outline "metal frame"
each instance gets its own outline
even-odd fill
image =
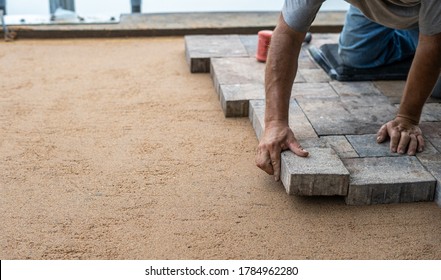
[[[57,8],[62,8],[66,10],[75,11],[75,0],[49,0],[50,12],[50,14],[54,14]]]
[[[142,0],[131,0],[131,12],[134,13],[141,13],[141,10]]]
[[[6,15],[6,0],[0,0],[0,10],[3,10],[3,15]]]

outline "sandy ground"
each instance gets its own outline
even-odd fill
[[[185,61],[183,38],[167,38],[95,40],[61,40],[0,42],[0,213],[0,259],[353,259],[441,259],[441,209],[434,203],[417,203],[358,207],[346,206],[341,198],[307,198],[287,196],[282,185],[254,167],[254,153],[257,141],[248,119],[225,119],[208,74],[190,74]]]

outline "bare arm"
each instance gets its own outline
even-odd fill
[[[274,175],[276,181],[280,180],[280,155],[282,150],[290,149],[299,156],[306,156],[309,154],[302,149],[288,125],[288,120],[289,102],[292,86],[297,72],[298,58],[304,38],[306,33],[296,31],[290,28],[280,16],[278,25],[274,31],[271,41],[266,68],[265,77],[266,104],[265,115],[265,131],[257,149],[256,164],[269,174]]]
[[[398,113],[396,118],[381,127],[377,135],[377,141],[382,142],[389,137],[391,138],[390,148],[392,152],[405,153],[406,151],[410,155],[414,155],[417,151],[420,152],[424,150],[424,140],[420,129],[418,126],[423,107],[433,88],[439,76],[441,67],[441,34],[430,36],[420,34],[418,46],[416,52],[408,77]]]

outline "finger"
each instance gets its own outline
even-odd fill
[[[411,135],[410,136],[410,141],[408,145],[408,150],[407,154],[411,156],[415,155],[417,150],[418,145],[418,141],[416,136],[413,134]]]
[[[261,169],[270,175],[274,175],[274,171],[271,162],[270,156],[268,150],[264,150],[260,148],[258,148],[255,161],[256,161],[256,165]]]
[[[401,132],[395,127],[391,128],[388,128],[388,133],[390,137],[391,141],[390,142],[390,148],[391,152],[396,153],[397,151],[398,144],[401,136]]]
[[[381,143],[385,141],[386,140],[388,136],[387,127],[388,126],[385,125],[381,126],[381,127],[377,133],[377,143]]]
[[[309,152],[304,149],[303,148],[297,141],[294,141],[289,143],[289,147],[292,152],[301,157],[307,157],[309,154]]]
[[[280,165],[281,150],[276,148],[273,152],[272,150],[271,156],[270,154],[272,167],[274,173],[274,177],[275,181],[279,181],[280,180],[280,176],[281,164]]]
[[[422,135],[417,135],[416,138],[417,138],[418,146],[418,152],[423,152],[425,148],[425,141]]]
[[[402,131],[401,134],[398,146],[398,153],[403,154],[405,153],[411,139],[411,138],[408,132],[406,131]],[[416,138],[415,139],[416,141]]]

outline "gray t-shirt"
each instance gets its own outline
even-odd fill
[[[426,35],[433,35],[441,32],[441,0],[345,0],[360,9],[368,18],[382,25],[396,29],[409,29],[419,27],[420,32]],[[298,31],[306,32],[309,28],[317,13],[321,5],[326,0],[286,0],[282,12],[284,18],[289,26]]]

